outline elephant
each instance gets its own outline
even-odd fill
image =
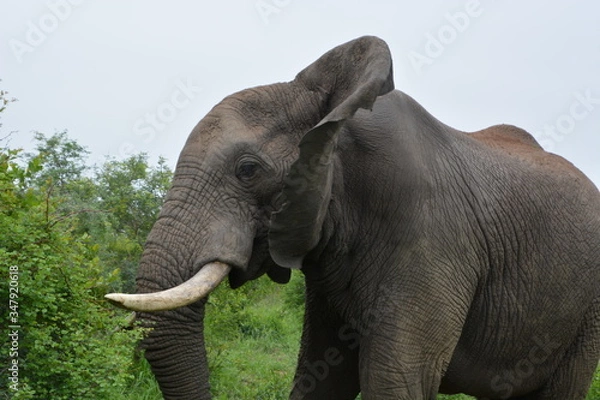
[[[202,325],[207,295],[227,277],[232,290],[266,273],[274,282],[287,283],[292,269],[300,269],[306,284],[305,312],[298,361],[289,399],[355,399],[360,392],[363,399],[435,399],[438,393],[465,393],[481,399],[584,399],[600,357],[600,193],[594,184],[570,162],[543,149],[529,133],[512,125],[498,125],[467,133],[441,123],[410,96],[394,88],[391,53],[384,40],[366,35],[331,49],[299,73],[292,81],[246,89],[222,99],[193,129],[180,153],[171,187],[141,257],[135,294],[113,293],[106,296],[114,304],[137,311],[138,318],[153,329],[141,344],[166,399],[210,399],[208,372]]]

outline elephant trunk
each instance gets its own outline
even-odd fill
[[[112,304],[138,312],[138,317],[145,326],[152,329],[149,335],[142,343],[146,357],[159,384],[165,399],[195,399],[200,400],[211,399],[206,355],[203,331],[204,309],[207,295],[228,275],[231,267],[226,264],[215,262],[204,265],[192,278],[173,288],[157,292],[132,294],[113,293],[105,296]],[[176,311],[157,312],[180,309]]]
[[[141,346],[156,378],[165,399],[207,400],[211,398],[209,387],[209,375],[204,338],[204,315],[207,296],[227,275],[230,269],[228,264],[217,262],[205,262],[211,258],[197,255],[205,248],[196,249],[185,246],[184,237],[190,236],[190,231],[173,229],[169,224],[170,218],[163,218],[156,223],[149,237],[141,259],[137,279],[137,295],[113,295],[112,300],[130,308],[141,310],[136,313],[142,326],[150,329],[147,335],[142,341]],[[203,265],[194,276],[194,265]]]
[[[208,361],[205,348],[203,322],[204,317],[205,299],[194,304],[174,311],[165,311],[153,313],[137,313],[144,327],[152,328],[150,332],[141,344],[165,400],[211,400],[209,381]]]
[[[130,295],[114,293],[106,297],[117,305],[138,311],[138,318],[150,331],[141,344],[165,399],[210,400],[208,366],[204,341],[204,317],[206,297],[229,273],[232,267],[239,268],[246,265],[252,252],[253,234],[246,225],[236,229],[236,220],[227,224],[227,213],[217,207],[222,204],[206,200],[205,195],[210,199],[211,187],[187,190],[189,176],[200,176],[198,171],[189,168],[180,160],[172,188],[169,192],[160,214],[147,239],[136,278],[137,294]]]

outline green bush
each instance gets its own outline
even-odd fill
[[[51,196],[52,188],[48,186],[36,187],[31,184],[31,177],[44,166],[40,157],[31,159],[26,167],[19,166],[18,151],[5,150],[0,153],[0,266],[3,275],[0,284],[2,338],[12,351],[0,353],[0,365],[18,365],[18,374],[3,367],[0,379],[0,392],[15,399],[63,399],[84,398],[107,399],[127,387],[133,379],[131,372],[135,344],[141,334],[141,330],[122,330],[127,314],[108,306],[102,298],[110,282],[105,279],[97,258],[97,247],[93,245],[87,235],[74,235],[70,219],[54,213],[59,200]]]

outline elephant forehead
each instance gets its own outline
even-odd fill
[[[243,118],[235,113],[223,108],[215,108],[204,118],[199,122],[190,135],[182,151],[182,155],[188,155],[208,157],[212,154],[219,155],[227,152],[230,148],[235,146],[239,143],[247,143],[258,142],[261,136],[261,131],[258,127],[249,125]]]
[[[255,127],[262,127],[285,122],[289,117],[288,112],[293,96],[291,96],[291,85],[279,83],[242,90],[227,97],[215,108],[223,110],[223,112],[237,114],[248,126]]]
[[[315,121],[307,121],[304,112],[298,112],[298,96],[289,96],[290,84],[275,84],[244,90],[227,97],[213,108],[198,124],[191,133],[187,141],[182,154],[208,157],[212,154],[221,155],[228,152],[233,147],[239,147],[240,143],[261,147],[283,132],[288,133],[295,130],[303,131],[309,128]],[[300,114],[302,123],[298,123],[295,118]]]

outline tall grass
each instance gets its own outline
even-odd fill
[[[119,392],[114,393],[110,400],[162,400],[163,398],[158,385],[150,369],[148,362],[140,355],[136,359],[133,382],[129,389],[126,393]]]
[[[291,287],[276,285],[264,279],[253,282],[247,287],[241,288],[241,292],[225,289],[214,293],[207,307],[206,328],[206,343],[209,360],[211,388],[215,399],[250,399],[271,400],[288,398],[297,357],[302,321],[302,305],[298,304],[291,291],[302,277],[295,277]],[[224,306],[221,298],[233,295],[237,298],[227,299],[230,308]],[[228,315],[228,311],[235,311],[234,315]]]

